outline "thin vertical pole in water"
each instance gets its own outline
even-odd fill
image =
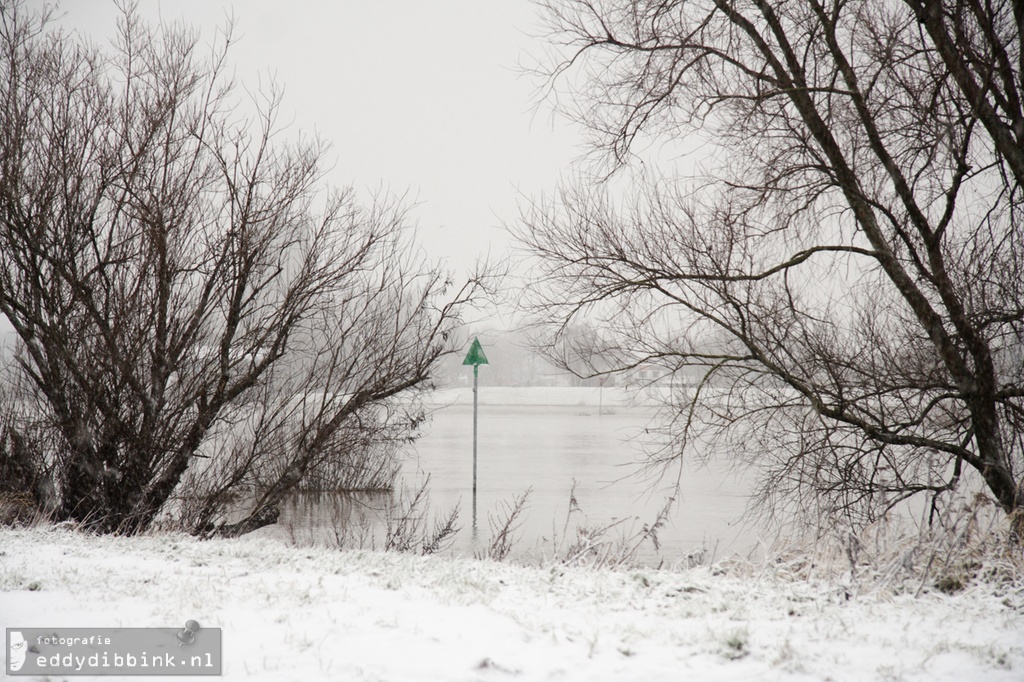
[[[480,364],[489,364],[479,340],[475,338],[464,360],[462,365],[472,365],[474,374],[473,395],[473,481],[472,485],[473,499],[473,528],[475,533],[477,522],[477,431],[478,391],[478,368]]]
[[[476,528],[477,516],[477,453],[478,403],[478,365],[473,366],[474,375],[473,398],[473,485],[472,489],[473,495],[473,527]]]

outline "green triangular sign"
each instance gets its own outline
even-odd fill
[[[478,338],[475,338],[462,364],[477,366],[483,364],[489,364]]]

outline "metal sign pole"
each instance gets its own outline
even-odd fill
[[[489,364],[486,356],[478,339],[475,338],[464,360],[462,365],[472,365],[474,374],[473,393],[473,481],[472,485],[473,501],[473,527],[475,532],[477,524],[477,448],[478,408],[478,369],[480,364]]]
[[[478,365],[473,365],[474,374],[473,397],[473,482],[472,486],[473,500],[473,526],[476,527],[477,515],[477,444],[478,422]]]

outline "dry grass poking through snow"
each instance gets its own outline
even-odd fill
[[[823,579],[844,586],[853,593],[868,592],[921,595],[932,591],[953,594],[981,585],[997,593],[1018,594],[1024,582],[1024,539],[1011,540],[1007,518],[986,496],[980,495],[966,501],[961,500],[951,513],[934,517],[932,523],[907,519],[881,521],[858,533],[836,531],[791,544],[786,549],[767,552],[771,558],[764,566],[777,574],[793,580]]]

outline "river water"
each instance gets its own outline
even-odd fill
[[[472,439],[473,413],[471,393],[456,395],[451,404],[436,410],[403,466],[398,494],[393,495],[297,498],[283,512],[280,529],[297,542],[330,542],[347,546],[383,546],[389,523],[393,528],[403,516],[393,505],[400,498],[407,504],[429,476],[425,530],[430,531],[435,517],[459,507],[458,530],[447,551],[476,556],[486,553],[516,497],[530,492],[515,531],[513,555],[528,560],[570,556],[589,543],[591,561],[605,556],[607,562],[632,549],[633,559],[647,564],[670,563],[701,554],[717,557],[750,553],[758,543],[755,530],[741,518],[748,502],[749,484],[727,468],[694,462],[669,472],[660,482],[643,473],[644,445],[652,440],[645,432],[655,414],[653,407],[595,394],[593,389],[563,389],[557,392],[527,389],[513,392],[494,391],[478,408],[477,492],[474,516]],[[644,529],[654,523],[672,493],[676,498],[657,531],[657,547],[651,539],[639,541]]]

